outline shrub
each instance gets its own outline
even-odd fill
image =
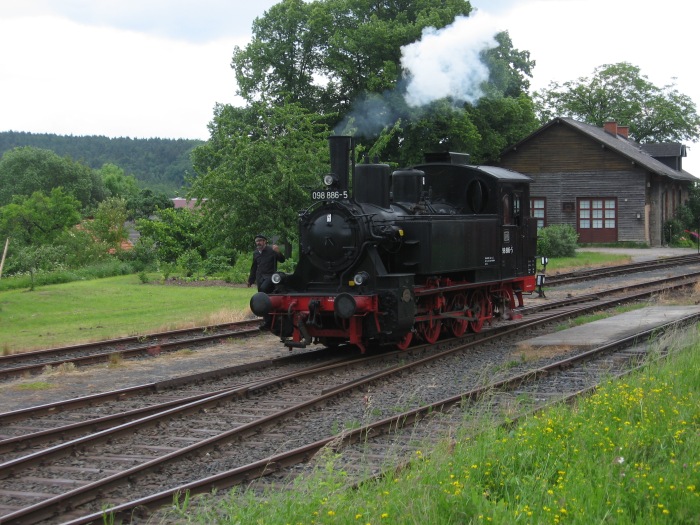
[[[191,249],[186,251],[178,257],[176,263],[178,267],[182,269],[187,277],[192,277],[197,275],[202,271],[203,261],[202,257],[198,251],[194,249]]]
[[[210,276],[225,273],[231,269],[229,262],[229,258],[221,255],[212,255],[214,256],[209,256],[205,259],[204,259],[202,264],[205,275]]]
[[[688,229],[680,219],[673,219],[665,222],[663,233],[663,242],[669,246],[680,247],[694,247],[698,246],[697,227]]]
[[[154,240],[150,238],[141,236],[135,244],[132,250],[119,252],[119,256],[124,260],[131,261],[137,271],[143,271],[156,268],[158,263],[157,256],[157,251]]]
[[[571,225],[553,225],[543,228],[538,232],[537,247],[537,252],[539,256],[554,257],[575,257],[577,245],[578,235],[575,230]]]
[[[247,283],[252,263],[252,250],[251,252],[241,253],[237,254],[234,266],[230,269],[225,278],[226,282],[239,283]]]

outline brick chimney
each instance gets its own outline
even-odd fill
[[[619,126],[616,121],[605,121],[603,127],[604,131],[616,137],[620,136],[626,139],[630,138],[629,137],[629,126]]]
[[[616,137],[618,132],[618,129],[616,121],[605,121],[603,127],[604,131]]]

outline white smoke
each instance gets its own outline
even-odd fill
[[[442,98],[449,97],[456,102],[474,102],[483,95],[480,85],[489,78],[488,68],[480,61],[480,52],[497,47],[495,24],[488,15],[478,12],[469,18],[457,17],[453,23],[439,30],[432,27],[424,29],[420,40],[402,47],[401,65],[407,71],[408,83],[405,99],[410,106],[421,106]]]

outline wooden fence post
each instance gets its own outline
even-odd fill
[[[8,247],[10,238],[8,237],[6,240],[5,246],[3,252],[2,258],[0,262],[0,278],[2,275],[2,271],[4,264]]]

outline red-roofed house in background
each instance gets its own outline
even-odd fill
[[[120,249],[123,251],[129,251],[133,249],[134,247],[132,243],[129,239],[126,239],[121,241],[120,245]],[[118,251],[114,248],[109,248],[108,253],[113,255],[114,254]]]
[[[668,220],[675,218],[678,208],[687,202],[689,189],[700,180],[682,169],[682,158],[686,156],[686,147],[677,143],[649,144],[642,145],[628,139],[629,128],[610,121],[600,128],[562,117],[552,120],[524,139],[503,152],[499,166],[523,173],[533,178],[530,194],[531,214],[538,222],[538,228],[556,224],[568,224],[576,229],[581,243],[641,242],[655,247],[664,244],[664,226]]]
[[[195,209],[199,206],[199,201],[195,199],[186,199],[181,197],[177,197],[171,199],[176,209],[180,208],[184,208]],[[206,199],[202,199],[202,201],[206,201]]]

